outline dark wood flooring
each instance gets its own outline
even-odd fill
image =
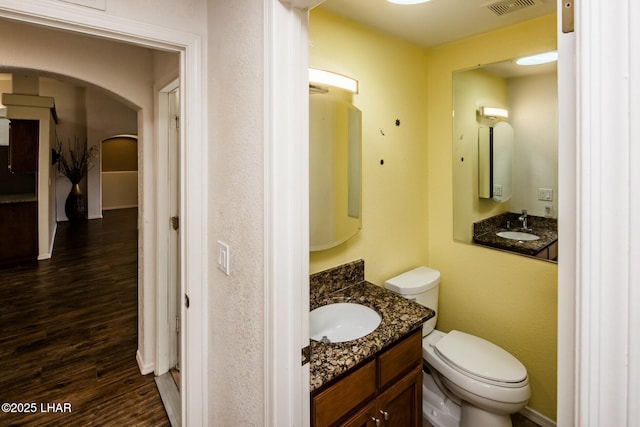
[[[0,269],[0,405],[0,426],[63,426],[169,426],[168,420],[152,375],[142,376],[135,359],[137,343],[137,209],[106,211],[102,220],[91,220],[81,224],[59,223],[52,260]],[[6,403],[14,403],[10,410],[30,410],[36,413],[8,413]]]

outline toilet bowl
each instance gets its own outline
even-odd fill
[[[530,396],[530,389],[526,368],[512,355],[500,347],[477,336],[454,330],[447,333],[435,330],[437,315],[437,300],[440,274],[435,270],[425,267],[420,267],[385,281],[385,287],[436,311],[436,316],[423,324],[423,357],[429,369],[423,376],[423,414],[435,427],[511,427],[510,414],[517,412],[526,405]]]

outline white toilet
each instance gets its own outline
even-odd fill
[[[385,281],[386,288],[435,311],[437,315],[423,324],[423,357],[429,367],[430,373],[425,373],[423,381],[423,414],[435,427],[512,427],[510,415],[525,407],[530,396],[530,389],[526,368],[511,354],[494,344],[481,338],[454,330],[448,333],[435,330],[438,311],[438,293],[440,277],[439,271],[426,267],[419,267]]]

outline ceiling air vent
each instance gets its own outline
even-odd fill
[[[494,13],[499,16],[500,16],[519,10],[529,7],[535,6],[540,3],[540,0],[500,0],[496,1],[490,2],[484,5],[490,9]]]

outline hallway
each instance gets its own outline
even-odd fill
[[[137,209],[104,211],[104,219],[87,221],[81,224],[59,223],[52,259],[28,265],[0,269],[0,401],[3,405],[0,415],[0,425],[28,425],[169,426],[168,420],[152,375],[141,376],[135,359],[137,344]],[[11,409],[36,413],[7,413],[5,402],[18,404]]]

